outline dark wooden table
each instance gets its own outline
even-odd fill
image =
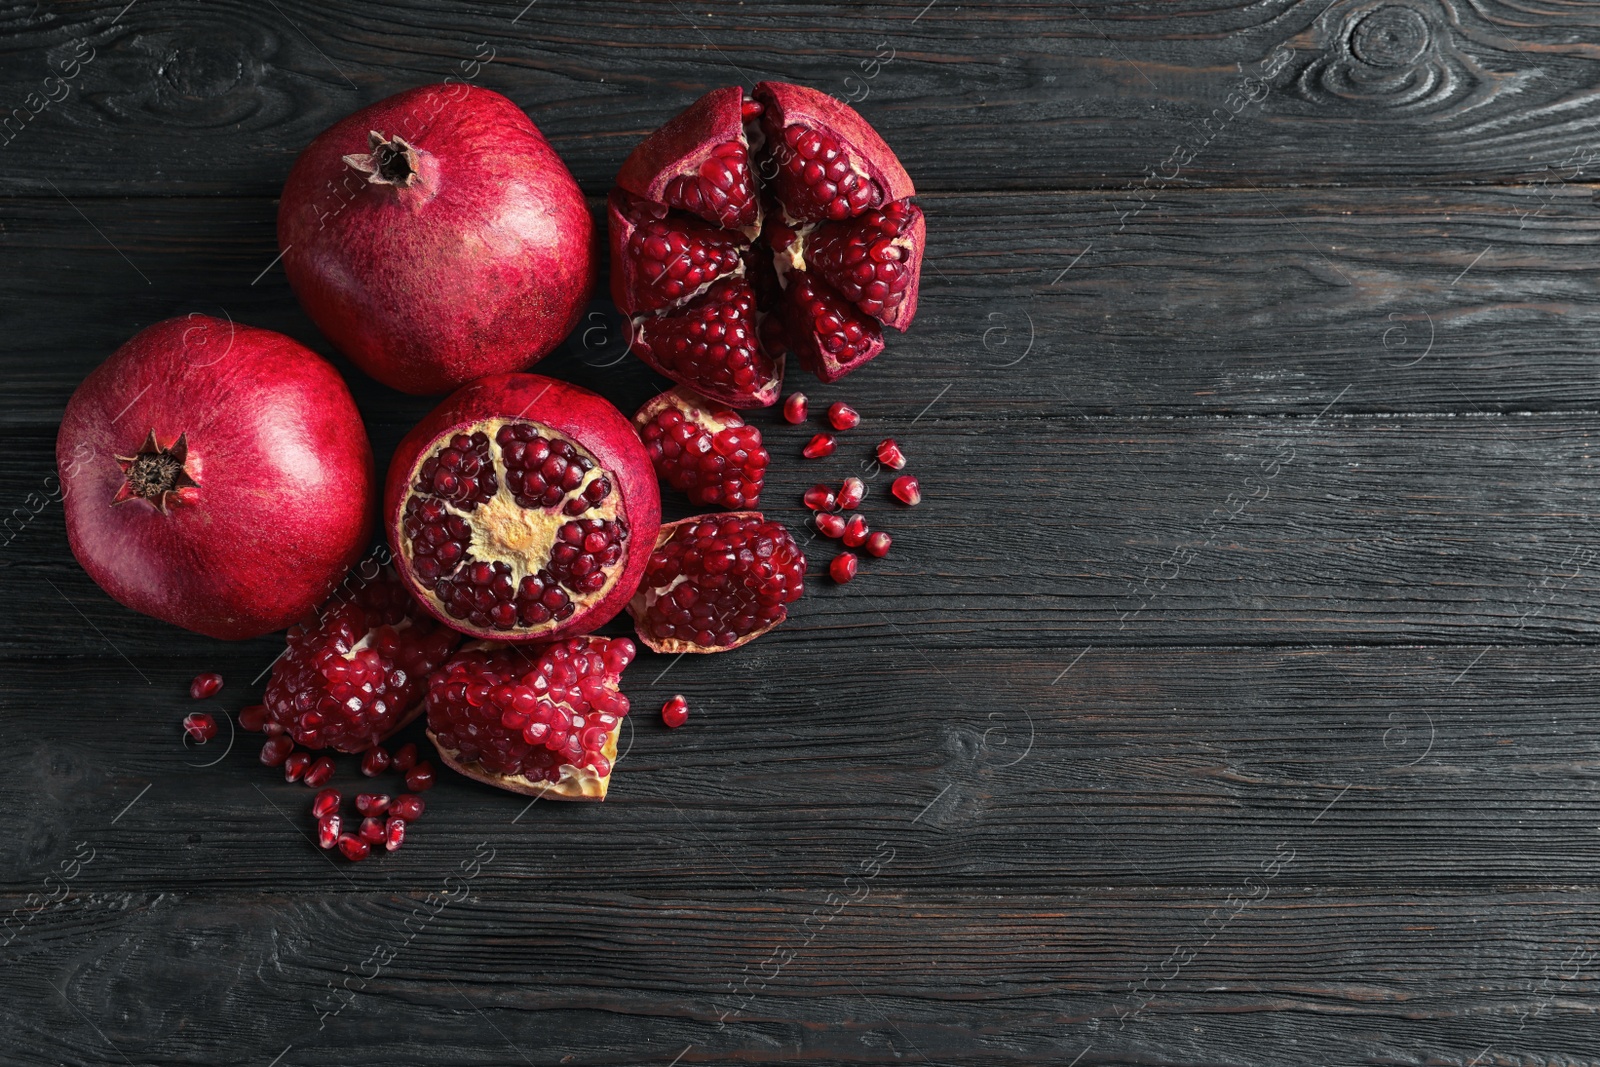
[[[78,1065],[1033,1064],[1600,1064],[1600,717],[1596,717],[1595,366],[1600,4],[1458,0],[1064,4],[469,2],[23,0],[0,8],[0,106],[62,96],[5,131],[0,236],[5,611],[0,730],[0,1063]],[[175,313],[223,311],[328,350],[275,268],[274,198],[297,151],[340,115],[491,54],[470,76],[525,106],[598,204],[629,147],[707,88],[767,78],[804,82],[857,101],[916,178],[930,227],[920,320],[871,367],[812,398],[851,400],[865,421],[827,464],[799,460],[800,430],[760,417],[776,457],[767,510],[798,526],[802,487],[849,473],[890,432],[912,452],[927,498],[916,511],[873,504],[896,549],[846,588],[815,580],[787,626],[737,654],[681,660],[643,654],[626,679],[637,713],[606,805],[537,805],[450,777],[402,852],[358,867],[330,862],[307,841],[306,791],[262,770],[247,736],[222,757],[178,743],[191,675],[220,669],[227,711],[252,700],[282,638],[223,645],[134,615],[107,599],[73,563],[52,489],[54,428],[75,382],[137,329]],[[602,389],[629,411],[659,384],[621,351],[610,304],[597,299],[588,325],[540,369]],[[429,407],[349,373],[381,458]],[[691,725],[668,733],[654,711],[674,691],[692,701]]]

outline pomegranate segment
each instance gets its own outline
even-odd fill
[[[612,293],[615,304],[626,314],[654,311],[698,294],[711,282],[741,270],[743,242],[741,234],[719,229],[695,218],[670,212],[666,207],[614,190],[608,199],[612,258],[620,267],[612,273]]]
[[[636,583],[659,524],[659,492],[651,461],[629,421],[603,398],[573,385],[534,375],[506,375],[469,384],[444,402],[403,441],[389,470],[385,508],[402,576],[428,611],[455,629],[483,639],[546,640],[595,628],[622,608]]]
[[[633,642],[620,638],[580,637],[526,650],[492,642],[471,642],[430,679],[428,706],[429,736],[447,765],[474,779],[515,792],[558,799],[604,799],[616,756],[616,740],[629,701],[618,689],[622,672],[635,655]]]
[[[783,362],[768,355],[762,346],[754,290],[741,278],[726,278],[713,283],[703,294],[650,318],[636,317],[633,321],[633,351],[653,369],[714,399],[736,408],[767,407],[776,402],[782,384]]]
[[[638,592],[629,605],[639,637],[653,651],[669,653],[710,653],[734,649],[771,630],[786,618],[788,604],[800,599],[806,567],[806,559],[786,527],[754,511],[694,517],[664,526]]]
[[[880,353],[884,343],[878,322],[855,307],[818,276],[806,271],[794,271],[789,276],[784,305],[784,319],[787,336],[803,367],[825,382],[834,382]]]
[[[641,438],[660,478],[675,489],[685,492],[696,505],[735,509],[757,506],[769,458],[758,428],[747,425],[735,411],[717,406],[684,387],[668,390],[645,404],[634,417]]]
[[[828,95],[807,87],[779,82],[758,82],[753,95],[764,107],[759,119],[767,151],[759,174],[769,182],[787,217],[798,222],[839,221],[914,195],[915,188],[893,151],[854,109]]]
[[[920,252],[925,240],[925,222],[921,210],[908,201],[899,201],[848,222],[828,223],[818,228],[810,243],[807,265],[863,313],[903,332],[915,316],[920,276]]]
[[[730,86],[707,93],[637,146],[624,163],[617,177],[617,185],[635,196],[687,211],[723,228],[752,231],[760,226],[759,201],[750,167],[743,92],[738,86]]]
[[[289,630],[287,651],[275,665],[264,696],[267,718],[304,747],[354,753],[368,750],[400,729],[419,714],[428,674],[442,664],[460,641],[460,636],[428,616],[389,568],[344,597],[343,593],[322,607],[321,613]]]

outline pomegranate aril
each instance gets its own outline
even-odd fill
[[[407,742],[394,752],[392,760],[392,766],[395,771],[403,775],[407,772],[416,764],[418,757],[418,750],[415,743]]]
[[[783,402],[782,413],[784,419],[791,424],[800,424],[806,420],[808,412],[808,402],[805,393],[796,392],[788,396]]]
[[[837,446],[837,440],[833,435],[825,433],[815,434],[802,451],[804,457],[810,459],[822,458],[833,454]]]
[[[845,546],[851,548],[859,547],[865,543],[870,532],[864,517],[858,514],[850,518],[842,533],[842,539]]]
[[[834,402],[828,409],[828,419],[830,424],[835,430],[844,431],[856,427],[860,421],[859,413],[853,408],[841,402]]]
[[[292,753],[284,762],[285,779],[289,782],[299,781],[313,762],[313,756],[308,752],[301,750]]]
[[[913,506],[919,504],[922,498],[919,483],[915,476],[909,475],[904,475],[895,479],[891,486],[891,493],[904,504]]]
[[[312,807],[312,813],[316,818],[321,819],[331,814],[336,813],[342,800],[341,795],[334,789],[324,789],[318,793],[314,799]]]
[[[183,727],[189,737],[199,743],[204,743],[215,737],[218,731],[216,720],[209,714],[201,712],[188,714],[183,721]]]
[[[843,516],[824,512],[819,512],[812,519],[818,532],[829,538],[838,539],[844,535],[847,524]]]
[[[213,696],[220,691],[223,686],[223,677],[217,673],[201,673],[192,680],[189,691],[191,698],[198,699],[206,699]]]
[[[414,794],[402,794],[393,801],[389,808],[389,815],[411,822],[421,816],[426,808],[423,798]]]
[[[858,557],[852,552],[847,551],[839,553],[831,562],[829,568],[832,579],[837,583],[843,584],[853,579],[857,573]]]
[[[361,766],[361,773],[368,777],[374,777],[380,774],[391,766],[392,758],[389,752],[381,747],[374,747],[364,754]]]
[[[427,761],[423,761],[416,764],[405,776],[406,787],[414,793],[420,793],[432,788],[436,780],[436,773],[431,763]]]
[[[854,476],[845,480],[837,496],[837,504],[841,510],[853,510],[858,506],[864,497],[865,487],[863,480]]]
[[[686,722],[688,715],[688,704],[686,699],[683,695],[679,694],[670,698],[663,706],[661,712],[662,719],[665,725],[670,728],[677,728]]]
[[[260,756],[260,760],[265,766],[274,767],[282,765],[294,749],[295,745],[293,739],[286,735],[279,735],[271,738],[263,745]]]
[[[358,861],[367,858],[371,849],[369,844],[357,836],[349,834],[343,834],[338,839],[337,843],[340,851],[349,861]]]
[[[371,816],[381,815],[388,811],[393,798],[385,794],[358,794],[355,799],[355,806],[361,814]]]
[[[828,486],[821,484],[814,486],[804,494],[803,501],[808,508],[815,511],[831,511],[835,510],[837,502],[836,496]]]
[[[871,533],[865,544],[866,551],[875,557],[882,558],[888,555],[892,542],[892,538],[887,532],[879,531]]]
[[[373,817],[363,818],[358,831],[360,839],[370,845],[382,843],[385,838],[385,828],[382,820]]]
[[[327,783],[334,773],[335,765],[330,757],[324,756],[319,758],[306,770],[303,780],[306,785],[313,788],[319,788]]]
[[[336,813],[329,813],[320,817],[318,821],[318,845],[324,849],[331,849],[339,842],[342,823],[341,817]]]
[[[238,712],[238,724],[240,728],[250,732],[261,732],[266,724],[266,707],[260,704],[247,706]]]
[[[877,457],[880,463],[894,470],[902,470],[906,465],[906,458],[901,448],[892,437],[881,442],[877,447]]]
[[[403,819],[395,817],[387,820],[384,835],[384,844],[387,851],[394,851],[400,848],[404,841],[408,823]]]

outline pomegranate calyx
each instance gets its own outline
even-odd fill
[[[376,185],[393,185],[407,189],[419,179],[421,168],[421,158],[417,149],[398,136],[388,141],[379,131],[369,131],[369,153],[346,155],[342,157],[346,164],[367,176],[367,182]]]
[[[187,470],[187,443],[185,432],[168,448],[161,447],[152,428],[145,441],[132,456],[114,456],[127,478],[112,500],[113,505],[141,498],[166,515],[172,502],[194,503],[199,485]]]

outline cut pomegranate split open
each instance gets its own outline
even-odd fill
[[[471,642],[431,678],[427,703],[429,734],[445,764],[467,776],[512,792],[557,799],[604,800],[617,754],[617,737],[630,703],[618,688],[622,671],[635,656],[635,645],[625,638],[580,637],[536,648],[492,642]]]
[[[769,458],[758,428],[748,425],[737,413],[706,400],[683,386],[662,393],[642,406],[633,419],[659,477],[675,489],[683,491],[696,505],[737,509],[757,506]]]
[[[609,201],[613,299],[632,322],[634,352],[660,373],[733,407],[767,406],[778,401],[785,349],[792,348],[805,368],[830,383],[874,358],[883,348],[882,325],[905,331],[915,316],[926,225],[912,199],[916,190],[894,153],[856,111],[824,93],[788,83],[761,82],[748,100],[738,86],[719,89],[703,96],[641,143],[624,163]]]
[[[401,575],[427,609],[451,627],[474,636],[512,641],[546,640],[589,631],[613,617],[633,594],[659,527],[659,491],[651,461],[629,421],[605,399],[579,387],[537,375],[513,374],[482,379],[459,389],[403,440],[391,464],[386,485],[385,512]]]
[[[737,648],[772,629],[786,618],[788,604],[800,599],[807,565],[805,557],[786,527],[753,511],[693,517],[663,526],[638,593],[628,606],[640,638],[652,651],[668,653],[713,653]]]

